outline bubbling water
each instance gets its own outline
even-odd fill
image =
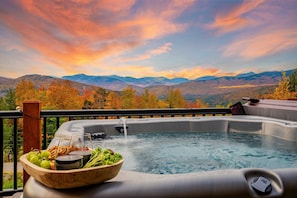
[[[125,161],[122,169],[127,170],[149,173],[162,174],[173,174],[205,171],[221,169],[256,168],[284,168],[297,167],[297,143],[283,140],[269,136],[263,136],[255,134],[212,132],[193,132],[163,133],[143,133],[135,135],[129,135],[126,139],[121,136],[114,136],[110,139],[99,142],[93,142],[97,145],[111,149],[122,154]]]

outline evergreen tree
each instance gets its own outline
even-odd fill
[[[7,105],[5,100],[4,97],[0,97],[0,110],[7,110]]]
[[[5,100],[7,108],[6,106],[6,108],[9,110],[15,110],[16,108],[16,100],[15,91],[13,89],[9,89],[7,94],[6,95]]]
[[[297,69],[296,69],[291,73],[293,74],[290,74],[288,78],[289,78],[289,91],[292,92],[296,92],[297,90]]]

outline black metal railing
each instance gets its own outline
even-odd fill
[[[49,143],[50,139],[47,135],[54,135],[55,131],[58,129],[62,122],[75,119],[105,119],[125,117],[130,118],[160,117],[174,117],[179,116],[186,117],[205,116],[214,116],[219,115],[223,116],[227,115],[231,115],[231,110],[228,108],[184,108],[180,109],[137,109],[103,110],[99,109],[85,110],[44,110],[40,111],[40,115],[42,124],[42,148],[45,149]],[[8,120],[12,121],[12,137],[12,145],[10,145],[12,150],[13,181],[13,185],[12,189],[3,189],[4,175],[4,160],[0,165],[0,175],[2,175],[0,179],[0,196],[10,196],[17,192],[22,191],[22,187],[17,187],[17,175],[19,147],[23,142],[19,142],[18,138],[20,135],[18,131],[18,120],[24,117],[21,111],[0,111],[0,129],[2,140],[4,140],[4,120]],[[0,145],[3,151],[5,144],[3,141],[0,141]],[[49,124],[54,125],[49,132],[48,128]],[[2,159],[5,159],[2,151],[0,157]],[[60,121],[62,117],[64,120]],[[51,121],[52,123],[48,123]]]
[[[18,111],[0,111],[0,127],[1,137],[2,141],[0,141],[0,148],[2,148],[2,152],[0,152],[0,160],[1,158],[3,163],[0,164],[1,167],[0,170],[1,179],[0,177],[0,190],[1,192],[0,197],[3,196],[9,196],[15,193],[16,192],[20,191],[23,189],[18,189],[17,182],[17,166],[18,158],[17,160],[18,152],[18,145],[17,136],[18,138],[17,129],[17,125],[18,119],[22,118],[23,117],[22,112]],[[4,141],[4,120],[7,120],[12,121],[12,136],[11,155],[13,155],[9,158],[12,159],[13,179],[13,187],[12,189],[8,189],[3,191],[4,180],[4,176],[5,176],[3,171],[4,165],[4,151],[5,147],[4,146],[8,144]]]

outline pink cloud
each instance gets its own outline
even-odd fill
[[[279,29],[275,30],[271,29],[267,29],[259,34],[251,35],[246,35],[236,40],[224,48],[223,56],[237,56],[249,59],[259,58],[258,57],[271,55],[279,52],[297,47],[297,29],[296,27],[293,29]]]
[[[171,47],[172,43],[167,43],[162,46],[156,49],[154,49],[150,51],[149,50],[149,54],[155,55],[159,55],[165,53],[166,53],[171,50]]]
[[[288,0],[284,2],[282,1],[266,1],[262,0],[252,1],[248,0],[230,10],[229,12],[223,13],[222,12],[217,15],[214,23],[208,25],[207,27],[215,30],[219,35],[245,28],[244,31],[239,32],[238,31],[232,42],[223,47],[223,56],[228,57],[232,56],[235,57],[240,57],[246,59],[253,59],[274,54],[295,48],[297,47],[297,43],[296,10],[290,7],[297,5],[292,1]]]
[[[141,55],[129,58],[123,58],[118,61],[122,62],[139,61],[148,59],[152,57],[152,56],[156,56],[161,54],[166,53],[171,50],[171,45],[173,44],[169,43],[165,43],[164,45],[156,49],[150,50],[145,53]]]
[[[206,28],[210,29],[214,29],[218,34],[222,34],[230,32],[235,31],[242,28],[252,24],[254,21],[248,19],[243,15],[245,15],[259,7],[264,1],[265,0],[245,0],[239,5],[234,7],[230,10],[228,11],[224,10],[220,12],[215,16],[215,20],[213,23],[206,25]]]

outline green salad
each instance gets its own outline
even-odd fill
[[[103,150],[103,149],[99,147],[93,150],[92,149],[91,155],[89,160],[84,166],[84,168],[106,165],[111,165],[115,163],[120,161],[122,159],[122,155],[118,153],[114,152],[111,149],[107,149]]]

